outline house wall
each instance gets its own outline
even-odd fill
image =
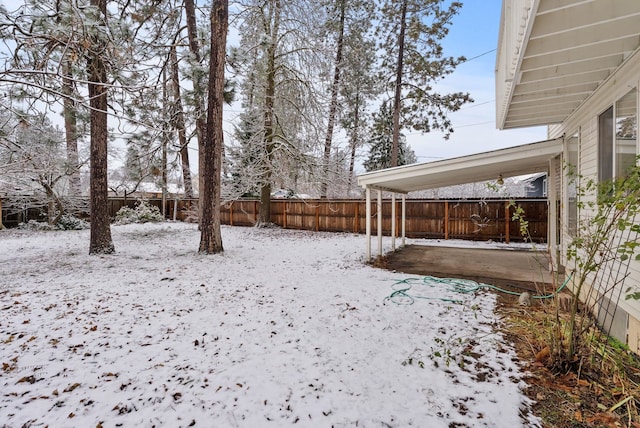
[[[576,133],[579,133],[579,175],[585,179],[597,180],[598,174],[598,116],[634,88],[638,91],[640,84],[640,51],[635,51],[615,73],[609,77],[593,95],[562,124],[549,126],[549,138],[565,137],[565,147],[567,139]],[[624,284],[617,285],[620,297],[618,310],[625,311],[616,313],[612,325],[611,334],[620,340],[626,341],[634,352],[640,353],[640,301],[624,299],[626,287],[640,284],[640,261],[634,261],[630,264],[628,274]],[[567,258],[567,251],[571,238],[568,234],[565,221],[568,212],[567,175],[562,172],[561,219],[561,249],[560,264],[566,267],[569,272],[573,269],[572,263]],[[588,221],[592,214],[587,209],[578,212],[578,223]],[[582,198],[581,202],[595,201],[595,193]],[[599,317],[603,316],[603,307],[596,308]],[[616,266],[612,266],[610,272],[616,271]],[[636,153],[640,153],[640,148],[636,147]],[[640,104],[635,112],[640,112]],[[563,162],[567,153],[566,147]]]

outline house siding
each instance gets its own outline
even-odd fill
[[[568,137],[578,132],[580,140],[579,165],[579,174],[586,180],[598,178],[598,116],[635,87],[637,91],[640,86],[640,51],[636,51],[621,67],[604,82],[597,91],[570,116],[561,125],[548,126],[549,138],[555,138],[564,136]],[[628,275],[624,284],[619,284],[613,295],[621,294],[617,307],[625,312],[618,311],[614,316],[611,333],[615,337],[628,343],[631,349],[640,354],[640,300],[625,300],[625,289],[630,286],[640,284],[640,262],[632,261],[629,266]],[[566,230],[566,222],[562,221],[562,236],[560,252],[561,256],[560,264],[567,267],[571,271],[573,263],[567,260],[567,250],[571,240]],[[578,212],[578,222],[586,222],[594,213],[584,209]],[[561,212],[566,213],[565,207],[568,203],[568,197],[567,192],[561,191]],[[595,193],[580,201],[586,203],[595,201]],[[618,266],[614,265],[606,269],[605,275],[616,270]],[[605,317],[602,306],[596,315],[600,318]],[[566,189],[566,177],[563,177],[563,190]]]

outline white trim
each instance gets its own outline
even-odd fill
[[[365,188],[389,191],[404,194],[412,191],[429,189],[481,181],[495,180],[501,174],[504,178],[538,172],[548,172],[549,160],[562,152],[562,138],[558,138],[514,147],[432,162],[408,165],[365,173],[358,176],[358,184]]]

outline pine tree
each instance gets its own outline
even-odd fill
[[[87,53],[86,64],[88,80],[88,92],[90,108],[90,200],[90,254],[109,254],[115,251],[111,235],[108,207],[107,153],[108,131],[107,121],[108,115],[107,111],[108,107],[107,70],[106,59],[102,56],[107,48],[107,39],[108,35],[106,23],[107,17],[107,0],[90,0],[90,5],[95,9],[93,19],[95,26],[89,41],[91,47]]]
[[[377,33],[381,41],[380,47],[384,52],[382,57],[381,74],[384,80],[390,82],[390,89],[394,93],[393,114],[393,145],[391,159],[391,166],[398,165],[399,136],[401,129],[410,129],[426,132],[433,130],[445,131],[445,140],[454,130],[447,113],[457,111],[464,103],[472,101],[468,93],[458,92],[444,95],[436,92],[433,86],[441,79],[454,71],[456,66],[466,59],[462,57],[456,58],[444,56],[441,41],[447,34],[453,17],[463,5],[455,1],[446,6],[444,0],[385,0],[381,6],[381,21]]]
[[[393,132],[393,110],[388,102],[383,102],[378,113],[374,114],[370,140],[369,141],[370,149],[368,159],[364,162],[364,166],[367,171],[373,171],[388,168],[394,166],[392,162],[393,140],[392,136]],[[405,137],[401,134],[399,137],[399,144],[397,156],[397,166],[411,164],[417,161],[414,151],[407,145]]]
[[[206,139],[204,143],[204,152],[200,155],[204,156],[203,185],[201,200],[202,205],[201,236],[199,248],[200,253],[211,254],[223,252],[223,247],[220,226],[220,195],[221,189],[223,138],[222,119],[222,111],[224,102],[225,82],[225,67],[226,45],[228,25],[228,0],[213,0],[211,6],[211,25],[210,56],[206,132]]]
[[[322,162],[322,173],[320,191],[320,196],[325,199],[328,195],[329,184],[336,181],[350,181],[352,172],[346,180],[340,180],[338,175],[344,175],[339,166],[339,157],[331,158],[335,128],[340,125],[344,125],[344,131],[349,134],[352,159],[355,163],[355,152],[363,116],[362,111],[366,106],[367,99],[374,90],[374,82],[372,65],[375,57],[370,53],[375,50],[370,39],[369,29],[373,20],[374,7],[371,2],[356,0],[327,1],[327,22],[328,44],[335,52],[332,80],[329,90],[330,96]],[[367,50],[366,55],[362,55],[363,50]],[[336,153],[343,152],[339,147]]]

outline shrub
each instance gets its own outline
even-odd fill
[[[56,229],[61,230],[81,230],[89,228],[89,223],[86,221],[73,216],[68,214],[63,214],[60,218],[56,224]]]
[[[18,224],[18,229],[22,230],[39,231],[47,231],[52,230],[52,226],[45,222],[41,222],[34,220],[30,220],[26,223],[22,222]]]
[[[135,208],[123,207],[116,213],[115,222],[117,224],[143,223],[150,222],[162,222],[164,219],[158,207],[150,205],[146,200],[139,200]]]

